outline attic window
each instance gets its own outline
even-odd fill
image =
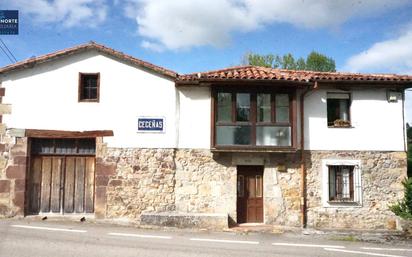
[[[100,73],[79,73],[79,91],[78,98],[79,102],[99,102]]]
[[[350,93],[327,93],[327,119],[328,127],[351,127],[350,116]]]

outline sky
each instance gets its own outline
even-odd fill
[[[272,54],[281,54],[291,53],[296,57],[305,57],[314,50],[333,58],[336,62],[338,71],[381,73],[412,74],[412,0],[0,0],[0,10],[19,10],[19,35],[0,35],[18,61],[91,41],[99,43],[180,73],[186,73],[218,69],[242,64],[243,56],[247,53]],[[412,123],[412,92],[407,92],[406,111],[407,121]],[[8,65],[12,62],[0,51],[0,66]]]

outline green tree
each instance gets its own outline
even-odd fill
[[[411,219],[412,221],[412,178],[406,179],[405,177],[405,179],[402,183],[404,187],[404,198],[400,201],[393,205],[389,206],[390,210],[395,213],[395,215],[399,216],[402,218],[407,219]]]
[[[243,64],[266,67],[287,69],[294,70],[326,71],[336,71],[335,61],[331,58],[317,52],[313,51],[305,59],[301,57],[297,59],[290,53],[284,54],[283,56],[271,54],[263,54],[247,53],[244,57]]]
[[[407,123],[406,123],[407,141],[407,149],[408,147],[407,156],[407,169],[408,177],[412,177],[412,140],[412,127]]]
[[[296,66],[297,67],[295,59],[292,54],[288,53],[289,54],[285,54],[282,58],[281,64],[281,68],[285,69],[296,70]]]
[[[306,68],[307,70],[316,71],[325,71],[335,72],[336,70],[335,62],[333,59],[314,51],[312,51],[308,56],[306,60]]]
[[[303,59],[302,57],[300,58],[296,61],[296,69],[299,70],[306,70],[306,63],[305,59]]]
[[[408,141],[412,140],[412,127],[408,124],[410,123],[406,123],[407,137]]]
[[[250,53],[249,53],[247,54],[246,54],[243,62],[245,63],[243,64],[248,64],[257,66],[266,67],[276,67],[276,58],[278,57],[272,54],[262,55]]]

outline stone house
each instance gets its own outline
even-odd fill
[[[0,68],[1,119],[0,170],[0,217],[36,215],[78,216],[148,225],[163,225],[209,227],[219,228],[238,223],[258,223],[321,228],[395,229],[395,218],[387,206],[403,196],[401,181],[406,175],[406,146],[404,119],[404,89],[412,86],[412,76],[291,71],[249,66],[234,67],[216,71],[182,75],[92,42]]]

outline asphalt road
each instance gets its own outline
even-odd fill
[[[287,234],[263,234],[255,233],[246,235],[232,232],[208,232],[147,230],[130,227],[112,225],[61,221],[33,221],[25,220],[0,220],[0,257],[64,257],[74,256],[78,257],[85,256],[89,257],[116,256],[122,257],[135,256],[162,257],[205,256],[246,256],[250,257],[257,256],[277,256],[281,257],[312,256],[350,256],[354,257],[371,256],[393,257],[402,256],[412,256],[412,243],[403,245],[379,244],[330,240],[313,235]]]

